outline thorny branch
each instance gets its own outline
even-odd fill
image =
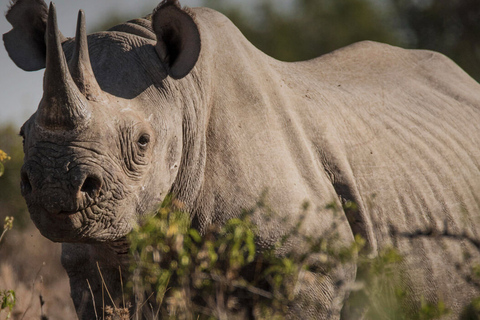
[[[453,233],[448,230],[446,222],[443,232],[432,227],[422,230],[418,229],[412,232],[400,232],[392,225],[390,225],[390,234],[394,237],[396,236],[410,239],[423,238],[429,238],[436,237],[449,238],[455,240],[465,240],[469,242],[473,245],[480,250],[480,241],[468,235],[465,230],[461,233]]]
[[[460,233],[455,233],[451,232],[448,228],[447,222],[445,220],[444,225],[444,229],[443,231],[430,227],[424,230],[418,229],[412,232],[400,232],[392,225],[390,225],[390,233],[393,238],[398,237],[410,239],[427,238],[445,238],[462,241],[463,240],[471,243],[474,247],[480,251],[480,241],[467,234],[466,230]],[[466,282],[473,285],[480,290],[480,283],[479,279],[472,276],[472,270],[465,270],[467,264],[463,263],[456,263],[455,267],[459,271]],[[468,256],[464,258],[467,260],[470,258]]]

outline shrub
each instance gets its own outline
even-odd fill
[[[10,319],[11,313],[16,303],[16,299],[15,292],[12,290],[3,290],[5,291],[0,291],[0,311],[6,309],[8,309],[7,316],[6,314],[6,319]]]
[[[12,310],[16,304],[16,300],[15,291],[11,290],[4,290],[0,292],[0,312],[3,310],[8,309],[6,319],[10,318]],[[0,235],[0,244],[7,231],[11,230],[13,228],[13,224],[14,218],[9,216],[7,216],[4,221],[3,230]],[[4,172],[3,162],[11,159],[4,151],[0,150],[0,176],[2,176]]]
[[[180,205],[168,198],[154,217],[148,219],[134,230],[130,236],[135,262],[132,266],[133,280],[128,284],[129,290],[140,296],[156,318],[165,319],[203,319],[234,318],[283,319],[288,311],[288,306],[294,298],[292,293],[300,270],[309,270],[312,256],[321,257],[327,269],[356,260],[358,268],[358,277],[347,306],[352,318],[364,316],[369,319],[436,319],[448,313],[448,309],[440,302],[435,305],[421,301],[411,304],[412,297],[403,285],[404,272],[400,267],[403,258],[394,248],[387,248],[373,259],[361,253],[365,241],[358,235],[350,246],[338,248],[333,245],[338,235],[334,224],[327,236],[319,237],[303,236],[303,240],[308,244],[309,252],[278,255],[276,249],[292,236],[298,236],[308,205],[304,206],[298,222],[277,245],[263,252],[257,252],[255,245],[256,228],[250,218],[256,209],[244,212],[240,218],[231,219],[223,226],[213,226],[203,235],[190,227],[190,217],[179,209]],[[330,205],[330,210],[339,211],[335,205]],[[265,206],[261,200],[259,206]]]

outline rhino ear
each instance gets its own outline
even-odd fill
[[[6,18],[14,28],[3,35],[3,39],[7,52],[16,65],[22,69],[28,71],[33,71],[45,68],[46,47],[44,38],[48,13],[48,8],[43,0],[16,0],[11,5],[6,15]]]
[[[196,24],[191,16],[181,8],[177,0],[164,0],[157,6],[152,15],[152,26],[157,38],[157,42],[155,48],[160,58],[165,65],[170,76],[175,79],[180,79],[186,76],[192,69],[195,65],[199,56],[201,44],[199,31]]]

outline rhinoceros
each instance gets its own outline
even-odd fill
[[[80,319],[94,319],[94,305],[102,307],[102,286],[98,275],[97,262],[114,299],[121,299],[119,268],[129,262],[127,235],[141,218],[151,213],[167,194],[173,194],[191,216],[191,225],[203,233],[213,224],[222,224],[254,205],[263,191],[268,190],[267,201],[279,218],[268,219],[260,212],[252,218],[257,227],[256,242],[260,251],[271,247],[291,229],[289,225],[306,199],[314,209],[305,216],[302,233],[322,235],[336,225],[338,246],[349,245],[357,234],[364,238],[371,256],[392,245],[405,256],[404,266],[408,270],[407,287],[416,298],[435,303],[443,300],[455,318],[469,301],[480,293],[465,271],[479,258],[480,208],[480,85],[448,58],[432,51],[408,50],[373,42],[360,42],[308,61],[291,63],[277,61],[255,48],[224,15],[207,8],[182,8],[176,0],[164,0],[150,16],[120,24],[107,31],[86,35],[84,14],[80,11],[75,38],[66,38],[58,30],[54,5],[47,6],[42,0],[16,0],[5,16],[14,28],[2,37],[10,57],[21,68],[28,71],[45,68],[43,95],[37,110],[22,127],[25,157],[21,173],[21,189],[33,221],[44,237],[62,243],[62,263],[70,278],[71,294]],[[290,318],[347,319],[342,309],[356,275],[356,263],[346,263],[326,272],[320,270],[304,271],[294,293],[297,298],[290,307]],[[337,213],[327,208],[332,202],[357,204]],[[290,240],[278,252],[294,251],[303,244]],[[319,302],[313,307],[300,307],[305,296]]]

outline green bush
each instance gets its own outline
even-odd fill
[[[413,301],[402,279],[406,275],[400,268],[403,258],[395,249],[387,248],[374,258],[370,258],[361,252],[365,241],[358,235],[350,246],[338,248],[333,245],[337,237],[335,224],[327,237],[303,237],[309,248],[308,253],[294,253],[278,256],[276,249],[292,236],[298,236],[308,205],[304,206],[299,221],[277,245],[265,251],[257,252],[255,245],[256,226],[250,221],[253,210],[246,212],[239,218],[229,220],[224,226],[213,226],[203,235],[191,228],[189,215],[179,210],[180,205],[168,198],[154,217],[148,219],[134,230],[130,236],[135,263],[131,267],[134,277],[128,285],[130,291],[143,298],[144,304],[148,304],[161,319],[190,319],[247,318],[253,316],[258,319],[283,319],[288,311],[288,306],[294,298],[292,293],[299,272],[312,268],[310,262],[312,257],[320,257],[327,269],[356,260],[358,268],[358,278],[346,307],[352,319],[363,316],[367,319],[437,319],[450,312],[442,302],[434,305],[423,301]],[[329,209],[338,211],[334,204]]]
[[[6,319],[9,319],[11,315],[12,310],[16,303],[16,299],[15,292],[12,290],[3,290],[5,291],[0,291],[0,311],[6,309],[8,309],[7,316],[6,314]]]

